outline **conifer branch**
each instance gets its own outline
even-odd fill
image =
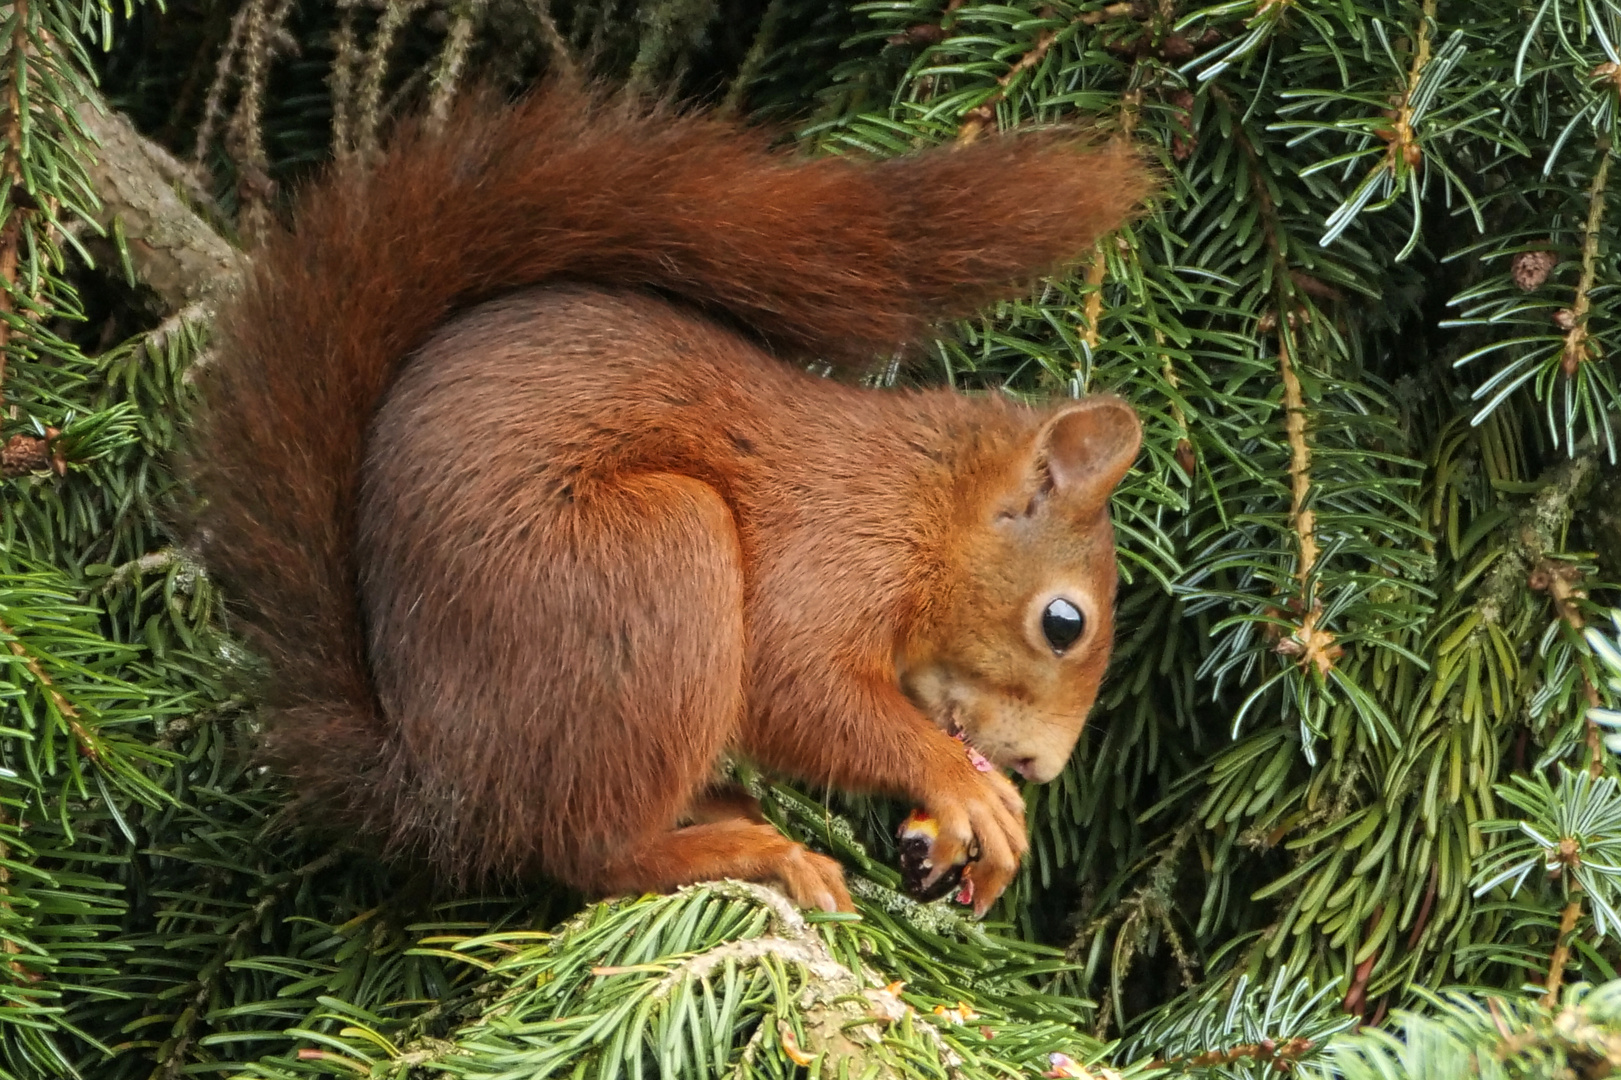
[[[1103,243],[1101,239],[1095,246],[1093,255],[1087,267],[1085,282],[1089,290],[1084,307],[1083,321],[1084,325],[1083,336],[1088,355],[1096,352],[1100,339],[1100,325],[1103,299],[1102,288],[1106,277],[1107,265]]]
[[[4,138],[4,152],[0,159],[0,171],[11,188],[1,209],[5,214],[4,224],[0,226],[0,416],[4,415],[6,377],[12,331],[9,320],[15,311],[14,293],[16,289],[20,245],[22,241],[25,210],[19,198],[24,192],[22,170],[23,108],[19,88],[22,78],[7,78],[4,94],[4,116],[0,123],[0,138]],[[16,0],[11,13],[13,24],[11,39],[7,44],[13,65],[24,65],[28,46],[27,31],[30,0]]]
[[[1267,1039],[1259,1042],[1242,1044],[1218,1050],[1213,1050],[1190,1056],[1151,1061],[1147,1067],[1154,1069],[1170,1069],[1183,1070],[1224,1066],[1248,1060],[1271,1065],[1276,1072],[1288,1073],[1293,1065],[1317,1048],[1313,1040],[1297,1037],[1280,1043]]]
[[[1540,491],[1520,515],[1521,528],[1510,534],[1504,553],[1492,568],[1482,589],[1477,606],[1483,625],[1473,633],[1483,633],[1486,625],[1498,623],[1512,610],[1513,595],[1531,585],[1531,573],[1536,564],[1547,555],[1558,550],[1559,539],[1579,505],[1579,496],[1586,488],[1597,468],[1597,451],[1590,448],[1548,469]]]
[[[1004,99],[1011,84],[1019,75],[1040,63],[1058,36],[1058,30],[1049,28],[1038,35],[1032,47],[1018,58],[998,80],[996,88],[991,95],[965,114],[960,124],[956,140],[959,145],[967,145],[977,140],[995,121],[996,106]]]
[[[15,907],[12,889],[12,873],[9,864],[13,856],[10,846],[0,837],[0,912],[9,917],[15,917]],[[21,981],[30,979],[30,972],[17,958],[22,952],[22,947],[12,934],[0,935],[0,955],[6,956],[5,969],[13,979]],[[0,835],[15,824],[7,815],[4,809],[0,807]]]
[[[728,88],[719,110],[724,115],[736,115],[740,113],[750,87],[758,77],[771,51],[777,44],[778,30],[786,14],[787,0],[769,0],[751,44]],[[550,13],[542,10],[542,17],[550,22]],[[545,0],[533,0],[544,5]],[[551,33],[557,33],[553,23]],[[566,46],[562,51],[566,60]]]
[[[1198,460],[1186,413],[1177,394],[1181,384],[1171,352],[1167,349],[1164,331],[1158,327],[1154,327],[1154,341],[1163,358],[1161,374],[1171,392],[1169,404],[1171,418],[1177,432],[1177,438],[1173,446],[1173,456],[1186,481],[1191,484],[1198,468]]]
[[[1568,562],[1544,557],[1536,562],[1528,576],[1528,584],[1532,591],[1549,593],[1557,618],[1578,635],[1586,626],[1579,602],[1587,598],[1587,591],[1579,587],[1583,576],[1580,568]],[[1604,772],[1602,738],[1597,724],[1592,718],[1591,709],[1602,706],[1600,695],[1585,667],[1579,676],[1585,701],[1589,707],[1584,723],[1584,737],[1589,756],[1588,774],[1596,779]]]
[[[44,669],[38,658],[30,653],[17,633],[4,622],[0,620],[0,637],[4,637],[9,651],[21,660],[40,688],[49,698],[75,740],[81,754],[92,761],[100,761],[101,752],[98,740],[82,723],[79,710],[61,693],[50,676]]]
[[[1570,955],[1570,940],[1582,912],[1580,886],[1573,886],[1571,898],[1563,909],[1555,940],[1556,944],[1551,956],[1549,970],[1542,999],[1544,1005],[1551,1008],[1557,1005],[1565,969]]]
[[[791,1043],[799,1064],[810,1064],[816,1057],[823,1057],[822,1070],[864,1072],[876,1067],[879,1077],[900,1077],[894,1064],[874,1054],[881,1042],[876,1029],[903,1019],[908,1009],[898,998],[899,985],[886,986],[873,971],[855,972],[834,958],[825,941],[782,894],[769,887],[741,881],[720,881],[702,886],[715,895],[740,897],[763,906],[772,914],[772,933],[726,942],[680,961],[648,991],[648,1000],[661,1001],[692,980],[705,980],[731,965],[750,966],[769,958],[800,968],[807,978],[798,1000],[806,1043]],[[943,1064],[949,1068],[960,1060],[928,1024],[918,1027],[933,1042]],[[592,973],[605,976],[624,973],[632,969],[599,966]]]
[[[1587,192],[1588,210],[1583,238],[1581,270],[1572,307],[1556,313],[1555,324],[1566,330],[1561,363],[1562,372],[1568,379],[1575,376],[1581,364],[1593,358],[1594,352],[1590,344],[1587,326],[1600,249],[1600,233],[1605,206],[1607,178],[1613,152],[1606,149],[1599,152],[1599,164]]]
[[[1257,205],[1266,245],[1272,262],[1277,309],[1261,318],[1260,331],[1274,330],[1278,337],[1278,369],[1283,388],[1285,431],[1290,453],[1289,470],[1291,498],[1289,521],[1296,543],[1296,581],[1298,585],[1298,609],[1291,612],[1301,621],[1276,647],[1279,653],[1297,656],[1302,667],[1310,665],[1325,677],[1340,654],[1333,632],[1318,627],[1321,615],[1312,576],[1320,551],[1316,538],[1314,510],[1307,505],[1311,490],[1311,449],[1308,439],[1305,401],[1292,350],[1294,331],[1304,320],[1306,310],[1295,305],[1293,290],[1295,276],[1279,240],[1276,205],[1262,178],[1264,166],[1254,145],[1240,128],[1234,134],[1250,165],[1250,188]]]
[[[1279,330],[1279,368],[1284,390],[1285,429],[1290,452],[1291,505],[1289,517],[1298,541],[1297,569],[1295,574],[1307,619],[1314,614],[1311,574],[1320,555],[1315,533],[1315,514],[1307,504],[1311,489],[1311,450],[1306,435],[1307,428],[1306,409],[1300,381],[1291,353],[1290,335],[1281,324]]]
[[[541,35],[541,40],[547,51],[548,63],[555,65],[562,76],[572,80],[578,80],[578,67],[567,40],[560,31],[551,8],[551,0],[528,0]],[[765,24],[771,17],[769,10],[763,21],[761,30],[762,40],[766,30]],[[763,54],[759,62],[764,63]]]
[[[198,973],[190,995],[162,1049],[155,1077],[170,1080],[181,1075],[190,1060],[190,1053],[197,1037],[197,1029],[203,1022],[218,981],[229,973],[229,961],[243,943],[262,930],[265,921],[292,888],[304,884],[312,877],[335,864],[342,858],[342,851],[332,850],[301,866],[279,875],[248,909],[235,915],[233,929],[221,938],[213,960]]]
[[[229,34],[215,63],[214,76],[205,95],[202,117],[198,125],[192,154],[193,160],[202,166],[219,125],[225,118],[224,102],[231,76],[246,33],[249,11],[245,6],[232,17]]]
[[[1616,578],[1589,488],[1616,391],[1603,346],[1614,330],[1615,217],[1604,216],[1608,163],[1550,168],[1576,131],[1614,140],[1613,75],[1579,5],[1359,5],[1086,1],[1057,9],[974,0],[834,6],[775,0],[752,41],[739,31],[736,0],[488,4],[486,0],[348,0],[276,21],[283,0],[232,0],[198,66],[209,100],[177,106],[145,40],[116,44],[107,89],[140,115],[200,116],[199,167],[173,172],[132,144],[186,213],[220,236],[198,183],[236,182],[249,215],[322,144],[351,156],[405,100],[442,112],[479,60],[504,77],[567,64],[575,41],[607,79],[635,71],[652,92],[807,115],[806,144],[876,156],[994,130],[997,118],[1108,119],[1116,134],[1168,147],[1167,212],[1138,225],[1130,251],[1097,247],[1072,280],[1012,302],[936,345],[948,378],[1022,395],[1069,384],[1080,353],[1090,378],[1151,412],[1143,464],[1114,508],[1123,568],[1155,576],[1122,587],[1116,660],[1094,725],[1065,775],[1030,795],[1031,867],[1004,905],[1009,931],[901,897],[887,852],[894,807],[863,801],[831,827],[825,800],[761,782],[772,820],[847,863],[863,921],[790,920],[766,898],[723,885],[586,907],[542,887],[422,910],[389,872],[356,858],[288,887],[281,868],[309,865],[303,839],[264,825],[284,802],[241,753],[255,723],[220,668],[241,658],[206,575],[194,574],[157,515],[209,299],[162,284],[112,144],[87,184],[81,88],[63,97],[56,45],[86,30],[29,0],[25,149],[16,196],[8,401],[31,427],[6,454],[6,472],[76,465],[67,482],[26,476],[0,505],[13,624],[52,687],[7,649],[24,737],[0,740],[0,983],[0,1073],[164,1076],[227,1068],[276,1080],[328,1073],[754,1076],[830,1067],[846,1042],[882,1075],[1113,1077],[1106,1060],[1152,1062],[1202,1079],[1243,1075],[1447,1076],[1451,1051],[1517,1072],[1593,1074],[1621,1056],[1621,986],[1586,988],[1614,959],[1621,908],[1621,798],[1610,781],[1614,684],[1578,645],[1605,596],[1584,585]],[[49,237],[57,205],[129,236],[129,265],[171,313],[114,311],[99,288],[80,306]],[[1442,979],[1517,992],[1529,970],[1565,1001],[1557,1012],[1518,998],[1427,996]],[[1570,461],[1546,465],[1538,409],[1564,394]],[[51,690],[76,707],[102,755],[92,769]],[[1508,361],[1494,374],[1449,366],[1475,345]],[[1546,869],[1568,839],[1584,856],[1562,876]],[[1111,1052],[1078,1033],[1107,1027],[1132,1041]],[[1387,1034],[1347,1033],[1390,1007]],[[331,90],[333,118],[296,106]],[[1447,301],[1466,307],[1456,324],[1433,319]]]
[[[1380,130],[1388,144],[1386,165],[1392,176],[1398,175],[1405,169],[1416,169],[1421,165],[1423,154],[1414,129],[1415,113],[1413,98],[1420,85],[1420,80],[1432,55],[1431,37],[1437,14],[1437,0],[1424,0],[1415,32],[1415,44],[1413,58],[1400,101],[1393,113],[1390,127]]]

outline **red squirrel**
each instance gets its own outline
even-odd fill
[[[1074,263],[1143,201],[1151,179],[1134,151],[1061,130],[993,138],[887,161],[795,157],[738,124],[553,86],[512,105],[472,99],[440,129],[406,124],[377,161],[336,169],[301,193],[287,228],[262,243],[242,291],[220,315],[189,467],[200,496],[199,543],[251,644],[268,660],[265,753],[333,819],[425,856],[452,881],[540,873],[599,896],[731,877],[779,884],[801,906],[850,910],[840,865],[785,838],[716,773],[729,754],[787,778],[908,798],[936,818],[938,871],[973,852],[978,915],[1007,887],[1027,846],[1020,793],[999,769],[976,770],[954,732],[998,766],[1044,782],[1063,768],[1092,704],[1110,652],[1116,568],[1107,500],[1139,450],[1139,421],[1124,402],[1101,396],[1037,407],[943,390],[884,391],[817,376],[812,363],[858,369]]]

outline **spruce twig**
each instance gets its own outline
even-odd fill
[[[4,94],[4,115],[0,119],[0,135],[4,140],[4,150],[0,157],[0,170],[11,187],[3,208],[6,217],[0,227],[0,411],[6,406],[5,385],[12,332],[9,318],[15,311],[14,293],[17,288],[19,249],[23,236],[25,210],[16,198],[24,189],[21,163],[24,112],[18,84],[21,80],[7,79]],[[30,0],[17,0],[12,9],[13,27],[7,47],[13,64],[22,65],[28,48],[27,30]]]
[[[1599,253],[1599,240],[1607,195],[1606,188],[1612,154],[1606,150],[1600,152],[1599,163],[1587,192],[1588,210],[1583,235],[1580,276],[1571,308],[1556,313],[1555,322],[1566,331],[1561,366],[1566,379],[1574,377],[1581,365],[1593,359],[1593,350],[1589,341],[1588,322]]]

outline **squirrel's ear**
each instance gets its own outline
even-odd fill
[[[1041,456],[1052,489],[1060,495],[1106,497],[1119,482],[1135,460],[1141,442],[1141,425],[1135,413],[1123,400],[1111,397],[1088,398],[1061,411],[1046,424],[1039,437]]]

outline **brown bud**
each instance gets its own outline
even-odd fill
[[[30,435],[19,434],[7,439],[0,453],[0,474],[7,478],[17,477],[46,468],[52,463],[48,439]]]
[[[1514,282],[1523,291],[1532,291],[1542,286],[1547,280],[1558,261],[1557,255],[1551,250],[1542,249],[1522,252],[1514,257],[1511,271]]]
[[[1185,60],[1195,56],[1196,50],[1193,43],[1185,36],[1173,34],[1163,41],[1160,48],[1161,57],[1168,60],[1177,61]]]
[[[1191,440],[1182,437],[1176,444],[1174,454],[1176,462],[1187,478],[1191,481],[1195,473],[1197,459]]]
[[[1564,331],[1569,331],[1575,327],[1575,315],[1569,308],[1562,308],[1553,313],[1552,320],[1557,328]]]
[[[1581,345],[1574,343],[1567,343],[1562,355],[1561,364],[1561,373],[1568,378],[1573,378],[1577,373],[1582,362],[1587,358],[1585,350]]]
[[[1290,276],[1292,282],[1303,291],[1310,295],[1324,299],[1335,300],[1343,300],[1343,294],[1336,288],[1318,278],[1298,270],[1289,270]]]
[[[889,44],[899,46],[927,46],[937,44],[946,38],[946,31],[938,24],[924,23],[909,27],[902,32],[887,39]]]

